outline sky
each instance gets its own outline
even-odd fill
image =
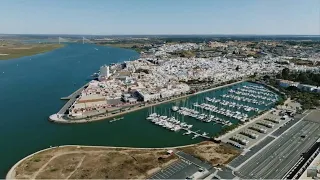
[[[320,35],[320,0],[0,0],[0,34],[85,34],[94,35],[151,34],[241,34],[272,35],[276,34],[303,35]]]

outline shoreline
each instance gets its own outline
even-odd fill
[[[6,178],[4,179],[15,179],[15,169],[25,160],[33,156],[46,151],[58,148],[72,147],[79,148],[91,148],[114,149],[118,149],[137,150],[160,150],[171,149],[175,149],[187,147],[192,147],[200,144],[201,143],[205,142],[206,141],[201,141],[201,142],[194,144],[179,146],[170,147],[154,148],[143,148],[125,147],[106,146],[95,146],[77,145],[66,145],[51,147],[40,150],[29,155],[23,158],[14,164],[10,169],[6,175]]]
[[[3,54],[0,53],[0,61],[4,61],[13,60],[21,58],[29,57],[37,55],[46,53],[51,52],[58,49],[64,48],[67,45],[63,44],[49,44],[50,45],[55,46],[48,49],[44,49],[49,45],[47,44],[44,44],[44,46],[34,47],[37,48],[44,48],[39,51],[35,52],[19,52],[18,51],[18,55],[14,53],[12,54],[5,53]],[[25,48],[19,49],[15,49],[18,50],[27,50],[31,49],[32,51],[32,46],[31,48],[23,49]],[[19,54],[20,53],[24,54],[23,55]]]
[[[196,95],[210,91],[230,86],[247,81],[248,80],[241,80],[236,82],[220,86],[212,88],[197,92],[193,94],[190,94],[178,97],[164,101],[155,103],[153,104],[148,104],[144,106],[140,107],[137,107],[129,110],[114,114],[110,114],[109,116],[98,117],[102,114],[94,116],[90,120],[83,118],[84,119],[75,120],[71,120],[63,118],[64,117],[59,118],[58,119],[57,114],[52,114],[54,115],[49,116],[49,121],[56,123],[72,124],[75,123],[87,123],[96,121],[101,120],[113,120],[108,118],[112,118],[129,113],[146,108],[154,106],[161,104],[170,102],[176,100],[189,97],[195,95]]]

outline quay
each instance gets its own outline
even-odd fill
[[[88,85],[90,83],[87,83],[81,87],[77,90],[68,96],[66,97],[62,97],[61,100],[68,100],[66,104],[57,112],[59,113],[54,114],[50,116],[49,115],[49,120],[52,121],[59,121],[60,118],[61,120],[64,115],[65,117],[66,112],[75,101],[77,98],[81,93]]]
[[[68,96],[59,98],[62,100],[69,100],[75,98],[79,95],[80,95],[80,93],[90,84],[88,83],[87,83],[81,87],[77,90]]]
[[[67,110],[73,103],[81,92],[79,89],[71,95],[67,97],[72,97],[61,109],[58,113],[50,115],[48,120],[53,122],[60,123],[86,123],[101,120],[103,120],[115,117],[139,110],[149,107],[161,104],[180,99],[189,97],[195,95],[222,88],[230,86],[241,83],[247,81],[247,79],[242,79],[242,80],[220,86],[214,87],[200,91],[196,92],[197,93],[183,95],[166,100],[150,103],[141,103],[128,107],[121,108],[111,111],[106,112],[83,117],[77,119],[73,119],[69,118],[67,114],[64,114]],[[87,84],[80,88],[82,88],[82,90],[89,84]],[[214,84],[217,85],[219,84]]]

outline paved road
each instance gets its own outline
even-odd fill
[[[217,174],[218,177],[222,179],[232,179],[236,177],[234,176],[231,169],[224,167],[223,166],[222,171],[218,171]]]
[[[267,137],[256,145],[250,149],[251,150],[244,155],[241,155],[236,158],[229,163],[228,165],[234,168],[236,168],[237,167],[243,163],[252,156],[256,153],[261,149],[274,140],[276,138],[270,137],[269,136]]]
[[[212,168],[211,164],[208,163],[200,160],[201,159],[196,158],[189,154],[185,153],[181,151],[177,151],[175,154],[179,156],[181,158],[190,162],[194,164],[200,168],[201,167],[206,169],[209,170]]]
[[[283,126],[274,132],[273,131],[272,135],[277,136],[279,136],[288,129],[292,126],[294,126],[298,121],[299,123],[300,119],[305,115],[298,114],[300,115],[296,115],[293,120],[292,120],[288,122],[287,123],[287,124]]]
[[[309,148],[319,137],[320,124],[306,121],[302,121],[278,138],[267,148],[265,149],[256,156],[249,161],[235,173],[240,177],[250,179],[255,179],[259,178],[268,179],[278,179],[282,177],[296,162],[299,158],[301,154]],[[307,135],[307,138],[301,138],[300,135]]]

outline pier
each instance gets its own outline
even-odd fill
[[[190,132],[190,134],[193,134],[199,136],[197,137],[207,138],[205,139],[210,139],[210,137],[206,135],[200,134],[197,132],[201,130],[193,131],[186,128],[180,128],[182,129],[186,131],[186,132]],[[185,133],[184,133],[183,135],[189,135]],[[196,138],[195,135],[194,137]]]
[[[66,97],[62,97],[61,100],[68,100],[68,101],[57,113],[50,116],[49,115],[49,120],[52,121],[59,121],[66,113],[66,112],[70,106],[74,103],[77,98],[81,93],[88,85],[88,83],[84,85],[74,92],[68,96]]]
[[[59,98],[62,100],[69,100],[75,98],[78,94],[79,96],[81,92],[87,87],[89,83],[87,83],[81,87],[77,90],[68,96]]]

